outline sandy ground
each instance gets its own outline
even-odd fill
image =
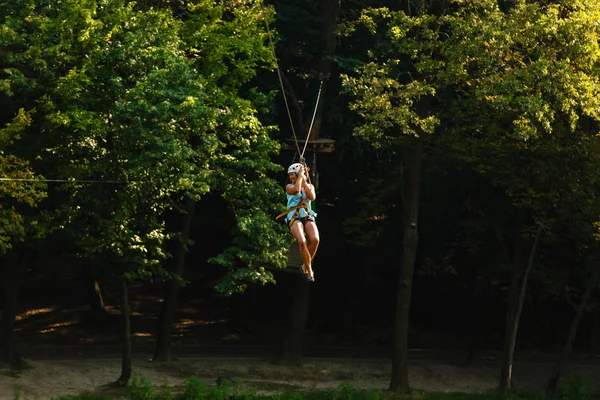
[[[134,374],[145,378],[158,385],[168,382],[175,392],[182,389],[188,377],[195,376],[213,385],[218,377],[226,377],[261,392],[268,392],[288,390],[304,390],[334,388],[343,383],[348,383],[358,388],[388,388],[391,366],[388,360],[335,360],[307,359],[302,367],[285,367],[273,365],[269,360],[225,358],[211,359],[184,359],[168,364],[154,363],[146,359],[136,358],[134,362]],[[32,368],[17,372],[0,370],[0,400],[13,399],[17,387],[22,400],[46,400],[55,399],[62,395],[77,394],[84,392],[115,392],[110,386],[120,375],[120,361],[116,359],[71,359],[67,360],[45,360],[29,361]],[[454,365],[421,360],[410,367],[410,383],[415,390],[438,391],[478,392],[496,388],[498,383],[498,365],[488,364],[466,368]],[[515,366],[515,386],[520,387],[543,387],[553,365],[547,363],[523,363]],[[569,376],[584,376],[586,381],[600,389],[600,365],[570,367]]]
[[[175,392],[181,391],[189,377],[197,377],[214,386],[218,377],[225,377],[239,382],[243,386],[263,392],[294,391],[335,388],[346,382],[357,388],[373,388],[386,389],[389,384],[391,369],[388,350],[382,347],[379,351],[360,346],[360,352],[353,352],[346,349],[342,352],[317,350],[307,345],[305,363],[300,367],[275,366],[265,355],[274,354],[277,346],[255,347],[251,339],[246,346],[230,346],[230,337],[234,332],[236,343],[244,343],[238,331],[216,317],[198,315],[197,310],[211,309],[199,303],[188,309],[182,309],[175,326],[173,352],[179,359],[167,365],[149,361],[154,345],[151,333],[155,329],[157,311],[136,309],[132,324],[134,348],[133,376],[142,376],[156,385],[168,384]],[[85,324],[86,308],[32,307],[17,317],[16,326],[18,333],[15,347],[31,367],[17,372],[0,367],[0,400],[14,400],[16,389],[20,394],[19,400],[54,400],[61,396],[92,392],[123,393],[111,386],[120,375],[120,353],[118,332],[119,320],[115,310],[110,309],[107,320]],[[479,392],[497,388],[500,368],[498,352],[482,353],[484,363],[466,368],[459,365],[466,354],[459,350],[414,349],[410,354],[409,381],[414,391],[459,392]],[[520,354],[513,369],[515,387],[544,388],[557,358],[556,354]],[[580,356],[569,369],[567,378],[580,376],[600,391],[600,355],[595,354]],[[334,358],[336,353],[359,358]],[[154,304],[148,299],[145,304]]]

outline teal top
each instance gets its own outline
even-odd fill
[[[308,199],[306,194],[304,190],[299,193],[292,195],[286,192],[287,198],[287,208],[289,209],[297,206],[301,204],[307,204],[307,209],[303,208],[298,209],[298,210],[301,219],[308,216],[316,217],[317,214],[311,209],[311,200]],[[286,217],[286,222],[289,222],[293,217],[296,211],[297,210],[291,210]]]

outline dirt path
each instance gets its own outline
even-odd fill
[[[344,359],[324,359],[308,358],[302,367],[287,367],[275,366],[268,359],[254,358],[184,358],[169,365],[151,362],[148,357],[139,357],[134,358],[134,375],[138,374],[158,385],[166,382],[176,391],[181,389],[188,377],[198,377],[213,385],[218,377],[225,377],[262,392],[334,388],[343,383],[349,383],[358,388],[388,388],[391,367],[388,360]],[[0,371],[0,400],[13,399],[15,388],[19,390],[22,399],[50,400],[60,395],[77,394],[85,391],[94,392],[110,391],[109,386],[120,375],[120,359],[111,357],[93,359],[84,357],[77,359],[41,359],[28,361],[33,368],[15,374],[6,370]],[[499,366],[494,361],[475,367],[464,368],[453,364],[428,360],[415,360],[410,367],[410,381],[413,388],[418,390],[437,391],[479,392],[497,387]],[[548,362],[522,362],[515,364],[515,386],[542,388],[553,366]],[[582,365],[570,368],[569,376],[582,376],[600,391],[600,365]]]

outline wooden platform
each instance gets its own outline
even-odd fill
[[[331,139],[322,138],[315,140],[309,140],[305,149],[319,152],[330,153],[335,151],[335,140]],[[288,149],[297,150],[296,145],[294,139],[286,139],[285,142],[288,143]],[[304,141],[300,142],[299,140],[298,145],[302,151],[304,147]]]
[[[287,273],[300,274],[299,267],[301,267],[303,263],[299,253],[298,247],[296,243],[293,243],[288,251],[288,255],[287,264],[285,268],[276,268],[272,266],[266,266],[267,269],[278,272],[283,272]]]

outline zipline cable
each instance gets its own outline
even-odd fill
[[[312,118],[308,131],[307,138],[305,142],[303,150],[301,154],[302,159],[308,143],[308,138],[310,137],[310,133],[312,130],[316,115],[319,104],[321,93],[322,92],[323,80],[321,80],[317,97],[314,111],[312,117]]]
[[[103,180],[105,181],[97,180],[88,180],[50,179],[21,178],[12,178],[0,177],[0,181],[28,182],[53,183],[90,183],[94,184],[98,183],[107,184],[116,184],[129,183],[132,181],[119,181]]]
[[[277,73],[286,109],[290,123],[297,151],[300,157],[300,162],[305,164],[305,160],[304,155],[309,139],[318,108],[323,84],[323,80],[320,80],[320,85],[310,126],[306,136],[306,138],[302,152],[300,151],[300,147],[298,143],[298,139],[295,130],[294,125],[286,95],[281,72],[278,62],[275,47],[267,17],[265,16],[265,23],[271,49],[275,63]]]

